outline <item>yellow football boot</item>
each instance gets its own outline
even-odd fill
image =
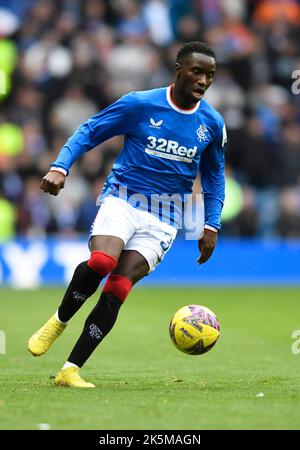
[[[58,337],[59,337],[66,327],[66,324],[60,323],[53,315],[45,325],[32,335],[28,342],[28,351],[34,356],[39,356],[45,353],[51,346]]]
[[[69,368],[64,368],[56,375],[54,384],[57,386],[71,387],[78,388],[93,388],[96,386],[93,384],[85,381],[80,377],[79,372],[79,368],[77,367],[67,367]]]

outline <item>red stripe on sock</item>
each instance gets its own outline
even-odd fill
[[[115,274],[111,274],[108,278],[103,288],[102,292],[104,293],[108,293],[114,295],[119,298],[122,302],[124,302],[129,293],[132,288],[132,282],[128,278],[121,275]]]
[[[101,276],[104,277],[110,273],[116,266],[117,265],[117,261],[113,256],[101,251],[93,251],[87,264],[90,268]]]

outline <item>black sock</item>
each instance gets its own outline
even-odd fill
[[[68,361],[73,363],[80,367],[85,363],[95,349],[112,328],[116,320],[120,308],[123,302],[117,297],[111,294],[106,293],[102,293],[99,301],[86,320],[83,331],[72,351],[68,359]]]
[[[61,304],[58,309],[58,316],[61,321],[66,322],[77,312],[84,303],[86,299],[92,295],[97,289],[103,277],[102,277],[94,271],[87,265],[87,261],[83,261],[85,262],[80,263],[75,270],[73,277],[68,287]]]

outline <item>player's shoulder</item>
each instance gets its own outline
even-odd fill
[[[133,91],[129,93],[125,96],[128,100],[134,102],[143,103],[156,102],[160,100],[165,99],[166,95],[166,87],[160,87],[162,88],[157,88],[149,90],[139,91]]]
[[[203,98],[204,99],[201,99],[200,111],[203,113],[204,112],[208,120],[217,127],[219,128],[223,128],[224,124],[225,124],[224,119],[220,112],[218,111]]]
[[[201,110],[205,117],[205,124],[209,125],[213,132],[218,138],[217,138],[220,143],[222,143],[222,148],[227,141],[227,135],[225,123],[223,118],[219,111],[218,111],[213,107],[203,98],[201,101]]]

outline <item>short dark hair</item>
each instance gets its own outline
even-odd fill
[[[215,53],[209,45],[203,42],[197,41],[192,41],[194,42],[189,42],[183,45],[179,50],[177,54],[176,61],[176,63],[180,63],[186,56],[192,53],[199,53],[204,54],[213,58],[216,59],[216,57]]]

